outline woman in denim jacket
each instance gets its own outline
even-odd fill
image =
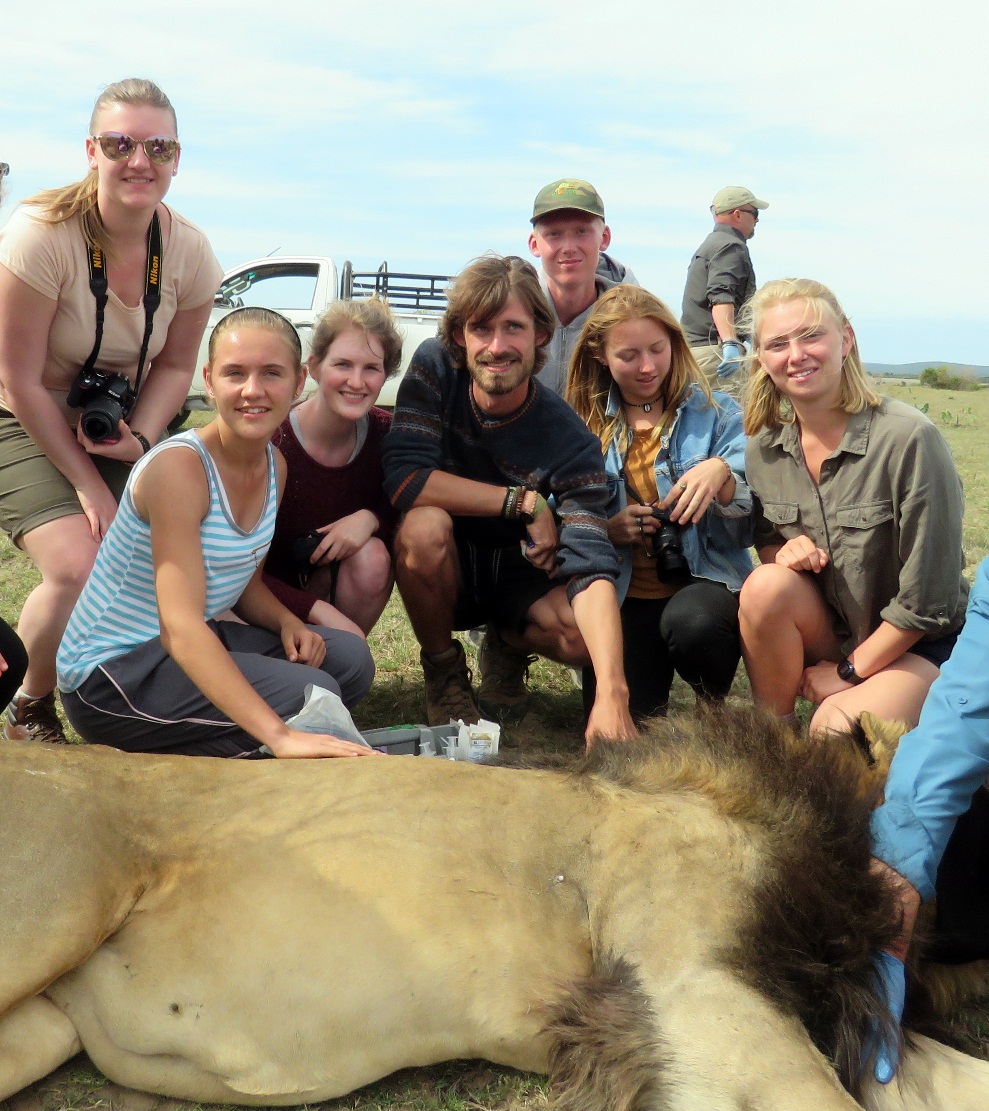
[[[740,618],[744,653],[755,700],[783,717],[792,715],[797,694],[819,706],[810,725],[816,732],[844,726],[864,710],[915,726],[925,697],[964,620],[967,586],[962,576],[962,489],[948,446],[934,425],[912,406],[875,394],[863,370],[853,329],[830,289],[807,279],[787,279],[763,285],[748,306],[754,352],[745,412],[748,479],[756,496],[755,541],[762,563],[747,581],[741,595]]]
[[[599,298],[577,342],[570,367],[567,399],[602,443],[613,496],[609,512],[609,534],[618,551],[622,570],[618,582],[631,713],[637,721],[665,711],[674,674],[678,672],[702,699],[721,699],[729,692],[740,656],[737,594],[752,565],[749,558],[751,497],[744,480],[744,440],[740,409],[734,400],[722,392],[712,395],[691,354],[676,318],[662,301],[640,287],[618,285]]]

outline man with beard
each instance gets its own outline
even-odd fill
[[[396,580],[421,649],[429,724],[478,720],[481,713],[507,723],[519,720],[527,707],[525,680],[530,652],[546,656],[571,667],[594,666],[598,686],[585,737],[634,737],[623,667],[619,612],[615,586],[619,564],[605,527],[608,489],[599,442],[561,398],[535,380],[555,323],[533,266],[517,257],[485,256],[465,268],[452,288],[438,337],[420,345],[400,388],[392,428],[384,442],[385,489],[395,506],[405,514],[395,540]],[[451,633],[488,623],[480,658],[482,681],[476,701],[462,644]]]

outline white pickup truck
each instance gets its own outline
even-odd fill
[[[218,290],[198,355],[197,366],[186,404],[187,410],[209,408],[201,369],[207,361],[208,340],[214,326],[231,310],[250,305],[275,309],[294,322],[301,338],[304,358],[308,357],[312,329],[316,320],[330,303],[339,299],[364,299],[376,294],[388,300],[403,335],[403,356],[399,372],[385,383],[377,404],[393,408],[399,382],[420,342],[436,334],[440,317],[446,308],[446,286],[451,279],[444,275],[391,272],[385,262],[374,272],[356,272],[347,260],[339,271],[332,258],[315,256],[271,256],[247,262],[226,273]],[[306,393],[315,388],[311,380],[307,380]],[[178,423],[188,414],[179,414]]]

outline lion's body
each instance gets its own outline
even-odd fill
[[[784,734],[745,714],[726,728],[763,731],[725,755],[695,728],[602,754],[581,775],[476,767],[418,759],[245,763],[123,755],[108,749],[0,749],[2,915],[0,924],[0,1099],[42,1075],[82,1046],[109,1077],[130,1086],[199,1101],[292,1105],[337,1096],[403,1066],[467,1056],[557,1074],[564,1104],[589,1111],[631,1108],[846,1111],[857,1106],[814,1043],[826,1052],[851,1084],[873,1000],[868,947],[891,935],[896,923],[868,872],[864,818],[871,803],[856,786],[820,784],[822,773],[853,782],[843,757],[799,756]],[[929,1084],[936,1066],[942,1089],[928,1103],[866,1085],[869,1107],[983,1111],[989,1066],[921,1044],[906,1067]],[[828,806],[850,807],[848,838]],[[831,892],[818,917],[810,910],[838,883],[852,890]]]

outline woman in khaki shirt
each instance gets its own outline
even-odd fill
[[[793,715],[797,694],[818,706],[810,726],[816,731],[845,725],[864,710],[915,726],[923,701],[963,622],[968,588],[962,576],[962,486],[946,443],[931,422],[916,409],[873,392],[861,362],[853,329],[832,292],[818,282],[789,278],[764,285],[749,303],[749,328],[754,347],[745,415],[747,480],[757,497],[756,544],[762,563],[745,582],[740,596],[740,624],[744,656],[756,701],[784,717]]]
[[[78,183],[38,194],[16,210],[0,233],[0,527],[37,565],[42,580],[26,599],[17,628],[30,658],[27,673],[6,714],[2,731],[9,738],[64,741],[54,702],[55,655],[67,621],[114,515],[130,466],[160,439],[186,397],[200,342],[222,272],[202,232],[163,203],[181,156],[174,112],[165,94],[149,80],[127,79],[108,86],[96,102],[86,142],[87,176]],[[136,387],[142,350],[144,369],[133,410],[114,425],[112,418],[125,407],[107,411],[101,428],[79,421],[84,409],[68,403],[80,370],[92,360],[97,328],[97,299],[91,287],[91,259],[101,260],[108,287],[100,345],[92,367],[124,398],[123,383]],[[155,281],[160,299],[146,344],[147,312],[144,299]],[[160,250],[153,232],[156,215],[160,233]]]

